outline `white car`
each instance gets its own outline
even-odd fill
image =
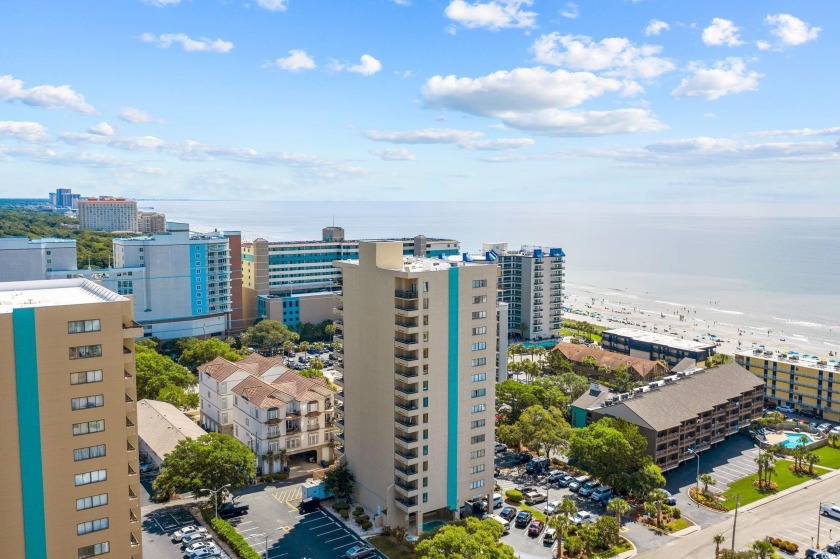
[[[172,536],[173,541],[182,541],[184,538],[193,534],[203,533],[207,532],[206,528],[194,525],[190,525],[183,528],[173,533]]]
[[[203,542],[212,540],[211,535],[205,532],[197,532],[183,537],[181,541],[182,547],[184,549],[195,543],[199,542]]]
[[[201,542],[196,542],[189,545],[184,551],[184,555],[188,555],[195,552],[199,551],[200,549],[209,548],[216,548],[215,544],[211,541],[203,541]]]
[[[795,413],[795,409],[793,407],[785,405],[781,405],[776,407],[776,411],[783,413]]]
[[[561,502],[556,500],[555,501],[551,501],[546,504],[544,511],[547,516],[550,516],[556,513],[559,506]]]
[[[506,452],[508,448],[505,444],[497,442],[495,445],[495,452],[498,453]]]
[[[580,525],[586,523],[590,523],[595,522],[596,518],[594,514],[588,511],[580,511],[572,517],[571,521],[573,525]]]
[[[199,550],[187,555],[188,559],[204,559],[214,557],[218,557],[222,554],[218,547],[211,547],[213,548],[208,547],[200,549]]]

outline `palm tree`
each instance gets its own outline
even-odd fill
[[[808,463],[809,467],[809,474],[813,476],[814,474],[814,470],[813,466],[820,461],[820,456],[812,452],[808,452],[804,457],[804,460]]]
[[[709,485],[716,486],[716,481],[713,476],[707,473],[703,473],[705,474],[701,474],[699,480],[704,485],[703,494],[706,495],[708,494],[708,489]]]
[[[756,555],[757,559],[772,559],[775,555],[775,549],[769,541],[765,540],[757,540],[751,544],[750,548]]]
[[[286,466],[287,462],[287,458],[288,458],[286,449],[280,449],[277,454],[277,458],[280,462],[281,470],[284,470]]]
[[[274,473],[274,462],[277,457],[277,453],[273,450],[270,449],[263,455],[263,459],[268,462],[268,473],[269,475]]]
[[[331,343],[332,341],[337,329],[335,324],[332,322],[330,323],[324,327],[324,331],[329,337]]]
[[[651,502],[646,501],[643,506],[644,511],[646,516],[651,517],[657,514],[657,509],[656,505]]]
[[[720,546],[725,540],[723,533],[719,533],[712,537],[715,544],[715,558],[719,557],[720,550]]]
[[[838,446],[838,442],[840,442],[840,433],[834,432],[829,432],[827,438],[829,445],[833,447],[837,447]]]
[[[661,528],[662,522],[662,508],[669,498],[667,494],[660,489],[655,489],[648,494],[647,500],[656,507],[657,521],[657,526]]]
[[[562,559],[564,554],[563,545],[562,543],[565,538],[566,531],[570,524],[570,518],[563,514],[556,514],[549,517],[546,522],[547,526],[556,530],[560,534],[559,555],[560,559]]]
[[[562,541],[566,539],[566,531],[571,523],[571,519],[578,511],[576,504],[572,499],[563,499],[558,508],[557,514],[553,515],[549,521],[553,520],[556,525],[556,529],[560,532],[561,537],[560,554],[560,558],[562,559],[563,555]]]
[[[293,353],[295,349],[295,345],[293,341],[287,340],[283,345],[283,350],[288,354]]]
[[[309,342],[304,341],[300,343],[298,347],[299,351],[301,351],[305,353],[307,352],[310,346]]]
[[[619,527],[621,526],[621,517],[625,514],[631,510],[631,505],[621,498],[615,498],[610,500],[606,508],[607,511],[616,515],[616,517]]]

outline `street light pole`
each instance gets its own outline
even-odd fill
[[[265,536],[265,546],[264,559],[268,559],[268,538],[269,534],[279,530],[285,529],[282,527],[278,527],[271,531],[266,533]]]
[[[818,517],[817,534],[816,541],[816,548],[819,549],[820,547],[820,530],[822,514],[822,506],[825,504],[832,504],[834,503],[823,502],[819,502]]]
[[[208,492],[213,494],[214,498],[214,504],[215,518],[218,519],[218,500],[217,496],[218,492],[222,491],[222,490],[231,486],[231,484],[226,484],[222,486],[214,490],[214,489],[201,488],[199,492]]]
[[[736,495],[736,502],[735,513],[734,517],[732,534],[731,541],[731,549],[734,553],[735,549],[735,535],[737,520],[738,511],[740,503],[739,499],[739,495]]]

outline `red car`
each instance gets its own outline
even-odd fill
[[[532,537],[536,537],[540,535],[543,530],[544,526],[545,526],[543,522],[539,520],[533,520],[528,528],[528,535]]]

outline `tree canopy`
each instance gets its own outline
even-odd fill
[[[568,454],[570,459],[616,490],[621,493],[631,492],[637,495],[645,495],[652,490],[663,486],[665,481],[658,466],[654,465],[647,451],[647,441],[639,432],[636,426],[622,419],[610,418],[603,418],[598,421],[573,433]]]
[[[198,366],[213,360],[217,357],[221,357],[230,361],[237,361],[243,358],[246,354],[241,351],[236,350],[227,343],[217,338],[210,338],[205,340],[201,340],[196,338],[183,338],[179,344],[183,352],[177,362],[191,370],[195,370]]]
[[[156,343],[150,340],[143,340],[135,344],[136,368],[136,382],[138,399],[151,399],[169,402],[180,409],[192,409],[199,406],[199,394],[186,390],[197,383],[197,379],[189,370],[156,351]]]
[[[355,490],[355,479],[353,474],[345,462],[343,462],[326,472],[324,479],[324,486],[327,491],[332,492],[337,498],[349,498]]]
[[[507,444],[515,446],[524,445],[528,448],[535,451],[543,451],[548,455],[552,451],[556,451],[567,446],[572,431],[570,426],[563,417],[561,411],[553,407],[546,410],[541,405],[537,404],[526,409],[514,424],[499,426],[499,439]]]
[[[498,541],[504,531],[500,523],[490,519],[480,520],[469,516],[463,523],[451,524],[442,527],[431,538],[420,541],[415,548],[417,558],[422,559],[515,559],[514,550],[509,546]]]
[[[252,346],[259,348],[267,348],[271,350],[281,349],[287,341],[295,342],[300,338],[299,334],[294,332],[281,322],[274,320],[266,319],[249,328],[243,333],[241,338],[243,345]]]
[[[221,492],[218,496],[219,501],[223,500],[225,493],[246,485],[255,474],[255,458],[252,451],[232,436],[220,433],[208,433],[196,439],[187,438],[179,442],[173,451],[165,456],[165,466],[154,482],[153,487],[162,497],[167,497],[176,491],[185,490],[191,491],[196,497],[200,497],[202,488],[216,489],[230,483],[230,488]]]
[[[578,397],[583,391],[578,394],[579,380],[583,386],[588,387],[588,380],[572,373],[557,376],[546,376],[538,378],[529,383],[522,383],[512,379],[505,380],[497,385],[496,394],[499,404],[505,404],[510,407],[510,411],[505,413],[505,422],[510,423],[516,422],[523,411],[534,405],[539,405],[546,409],[553,407],[563,411],[572,399],[571,396]]]

